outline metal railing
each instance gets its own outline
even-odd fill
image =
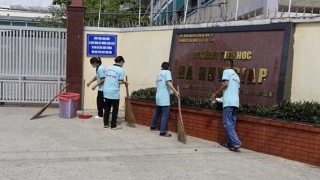
[[[0,41],[1,45],[0,52],[0,102],[17,103],[46,103],[58,92],[65,83],[66,75],[66,29],[37,28],[0,26]]]
[[[247,21],[259,19],[302,19],[320,17],[320,10],[318,9],[308,8],[310,9],[299,7],[301,8],[292,8],[290,13],[285,9],[277,9],[269,10],[264,13],[262,9],[252,11],[239,8],[241,9],[238,11],[242,13],[236,17],[236,13],[232,12],[227,14],[222,14],[221,12],[218,16],[213,16],[214,13],[210,13],[208,10],[203,12],[200,17],[191,17],[195,10],[189,12],[185,22],[183,21],[183,17],[179,17],[175,20],[169,19],[167,22],[166,19],[158,21],[156,20],[150,21],[148,17],[150,15],[147,13],[143,14],[140,25],[138,19],[138,13],[122,13],[116,12],[100,13],[100,20],[99,27],[113,27],[118,28],[135,27],[158,26],[176,25],[191,24],[213,23],[233,21],[247,20]],[[85,26],[94,27],[98,27],[98,12],[86,12],[85,17]],[[171,11],[166,13],[172,13]]]

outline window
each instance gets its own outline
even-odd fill
[[[26,26],[26,22],[12,22],[12,26]]]
[[[4,25],[11,26],[11,22],[7,21],[0,21],[0,25]]]
[[[40,23],[31,22],[27,22],[27,26],[31,27],[35,27]]]

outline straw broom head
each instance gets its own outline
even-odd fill
[[[134,118],[134,113],[133,113],[130,101],[129,94],[128,85],[126,85],[126,91],[127,97],[125,103],[126,101],[125,108],[125,121],[127,122],[127,126],[131,127],[135,127],[136,121],[135,116]],[[128,78],[126,75],[126,80],[128,83]]]

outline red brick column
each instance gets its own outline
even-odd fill
[[[72,0],[72,4],[71,2],[72,6],[83,6],[83,0]]]
[[[85,9],[83,6],[83,0],[72,0],[72,5],[67,6],[67,54],[66,81],[69,85],[66,92],[72,92],[82,94],[83,74],[83,44],[84,36],[83,38],[84,30],[84,15]],[[81,97],[78,102],[78,110],[82,109],[81,104]]]

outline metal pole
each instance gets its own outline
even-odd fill
[[[139,0],[139,27],[141,23],[141,0]]]
[[[185,0],[185,6],[184,19],[184,24],[186,22],[186,18],[188,6],[188,1],[190,0]]]
[[[168,13],[168,9],[169,7],[168,0],[166,2],[167,6],[166,7],[166,23],[167,25],[169,20]]]
[[[177,21],[177,17],[176,4],[176,0],[173,0],[173,20],[176,21]]]
[[[237,0],[236,9],[235,21],[236,20],[237,20],[238,15],[239,1],[240,0]]]
[[[288,10],[289,16],[291,12],[291,0],[289,0],[289,5]]]
[[[99,9],[98,22],[98,27],[100,27],[100,23],[101,11],[101,0],[100,0]]]
[[[197,8],[198,6],[197,13],[197,21],[199,24],[200,20],[199,22],[200,16],[201,6],[200,8],[201,5],[200,0],[198,0],[197,3]]]
[[[19,96],[19,102],[21,102],[23,98],[22,97],[22,77],[23,79],[22,74],[22,51],[21,47],[22,49],[21,43],[22,45],[22,31],[20,28],[19,33],[19,57],[18,56],[19,62],[19,86],[20,88],[18,92]]]
[[[84,102],[85,94],[84,96],[85,90],[85,85],[86,87],[85,80],[84,78],[82,88],[82,93],[81,98],[82,96],[81,100],[81,104],[82,108],[81,106],[82,110],[82,114],[84,114]]]
[[[152,26],[153,20],[153,4],[154,0],[151,0],[150,7],[150,23]]]

